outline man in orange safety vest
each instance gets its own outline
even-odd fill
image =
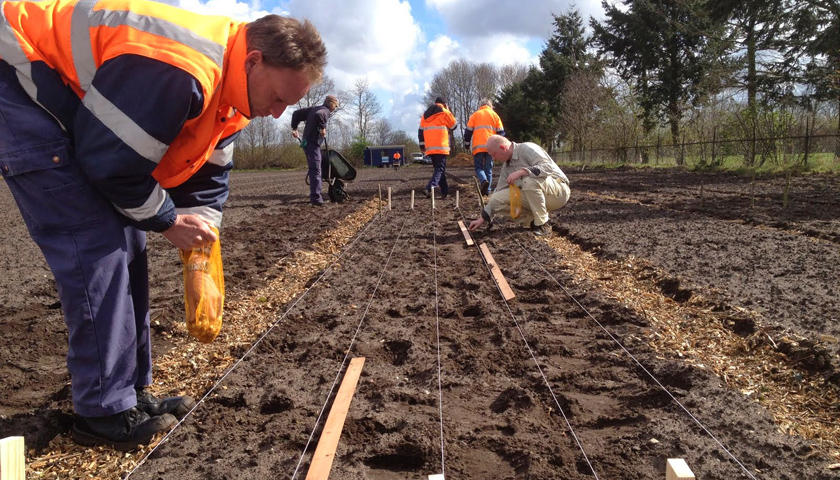
[[[0,122],[0,171],[18,206],[31,236],[40,247],[53,274],[69,335],[68,361],[75,414],[72,438],[83,445],[110,445],[125,451],[149,442],[154,435],[170,428],[196,404],[189,396],[158,399],[144,388],[152,383],[152,369],[146,231],[161,232],[177,249],[188,250],[214,243],[228,191],[234,139],[252,117],[279,116],[322,78],[327,51],[316,29],[308,22],[272,14],[247,24],[220,16],[205,16],[146,0],[50,0],[42,1],[6,1],[0,4],[0,119],[15,119]]]

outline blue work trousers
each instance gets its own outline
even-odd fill
[[[310,190],[310,202],[314,204],[317,203],[323,203],[322,192],[322,161],[321,150],[316,141],[311,143],[304,148],[308,166],[308,170]]]
[[[135,388],[151,384],[151,357],[146,233],[125,224],[124,219],[102,195],[91,186],[77,164],[70,139],[51,115],[31,100],[15,77],[14,69],[0,60],[0,171],[18,206],[31,237],[41,249],[54,276],[69,335],[67,363],[71,378],[74,410],[82,416],[105,416],[123,411],[136,405]]]
[[[428,156],[432,159],[434,171],[431,178],[427,185],[426,190],[430,191],[433,186],[439,188],[440,193],[443,197],[447,196],[449,190],[445,173],[447,156],[442,154],[432,154]]]
[[[480,184],[487,181],[489,185],[488,190],[488,195],[492,190],[492,178],[493,160],[490,154],[486,152],[481,152],[474,155],[474,164],[476,176]]]

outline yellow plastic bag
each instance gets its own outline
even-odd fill
[[[513,184],[509,186],[510,190],[510,217],[513,219],[517,219],[521,214],[522,207],[521,194],[521,189],[517,185]]]
[[[187,327],[189,334],[201,342],[206,343],[212,342],[220,332],[222,325],[224,298],[224,281],[220,242],[217,238],[215,243],[209,246],[188,250],[181,250],[180,254],[183,265],[184,289]],[[218,235],[218,230],[211,226],[214,232]]]

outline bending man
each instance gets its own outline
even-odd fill
[[[322,195],[322,169],[321,146],[325,141],[327,123],[331,114],[338,108],[338,99],[332,95],[328,95],[322,105],[299,109],[294,112],[291,120],[292,134],[294,138],[299,139],[298,126],[301,121],[305,121],[302,145],[307,159],[310,190],[310,203],[314,206],[322,206],[324,202]]]
[[[195,404],[189,397],[155,398],[144,388],[152,383],[152,371],[146,231],[161,232],[176,248],[187,250],[213,243],[217,238],[211,227],[221,225],[222,205],[228,197],[233,140],[251,117],[280,116],[289,105],[298,102],[321,76],[326,62],[326,49],[312,24],[272,14],[248,24],[219,16],[204,16],[157,2],[138,0],[101,0],[93,2],[54,0],[37,2],[5,2],[0,9],[0,111],[0,127],[0,171],[13,195],[33,240],[39,245],[54,276],[69,334],[68,364],[75,415],[72,439],[84,445],[111,445],[126,451],[147,442],[157,433],[169,428]]]
[[[568,178],[545,151],[537,145],[532,143],[516,144],[501,136],[495,134],[487,140],[487,151],[496,162],[504,162],[501,169],[497,186],[480,217],[470,223],[469,230],[473,231],[500,214],[510,214],[510,185],[516,184],[522,191],[522,214],[514,221],[531,229],[537,237],[551,235],[552,230],[549,220],[549,213],[562,207],[568,201],[570,194]]]

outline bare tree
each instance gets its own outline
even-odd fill
[[[561,116],[559,122],[566,140],[571,141],[571,148],[574,153],[583,151],[598,123],[607,98],[605,90],[599,82],[600,75],[586,71],[576,71],[566,80],[561,101]]]
[[[426,93],[423,98],[425,105],[430,105],[438,95],[446,99],[450,110],[458,121],[460,135],[463,136],[463,131],[470,116],[478,107],[479,101],[483,98],[493,98],[499,90],[499,72],[492,64],[476,64],[464,59],[453,60],[446,68],[435,74]],[[456,151],[458,147],[457,141],[455,145]]]
[[[393,127],[389,121],[383,117],[374,122],[371,133],[372,137],[372,141],[378,145],[387,145],[394,131]]]
[[[298,103],[298,108],[305,108],[317,105],[321,105],[327,95],[335,95],[335,84],[331,77],[325,75],[320,83],[312,86],[307,93]]]
[[[250,121],[236,141],[236,147],[237,160],[240,167],[247,168],[259,167],[268,164],[271,160],[274,148],[280,143],[281,135],[276,123],[272,117],[257,117]]]
[[[499,69],[493,65],[488,63],[483,63],[475,66],[474,69],[476,95],[479,100],[483,98],[493,99],[499,91],[500,87],[499,77],[500,79]]]
[[[516,63],[505,65],[499,68],[498,73],[499,91],[500,91],[511,85],[524,81],[529,72],[529,67],[522,63],[516,62]]]
[[[360,79],[355,82],[354,86],[350,92],[350,99],[348,103],[348,108],[349,112],[354,118],[359,138],[367,140],[373,123],[378,116],[382,112],[382,107],[378,100],[369,87],[369,83],[367,79]]]

